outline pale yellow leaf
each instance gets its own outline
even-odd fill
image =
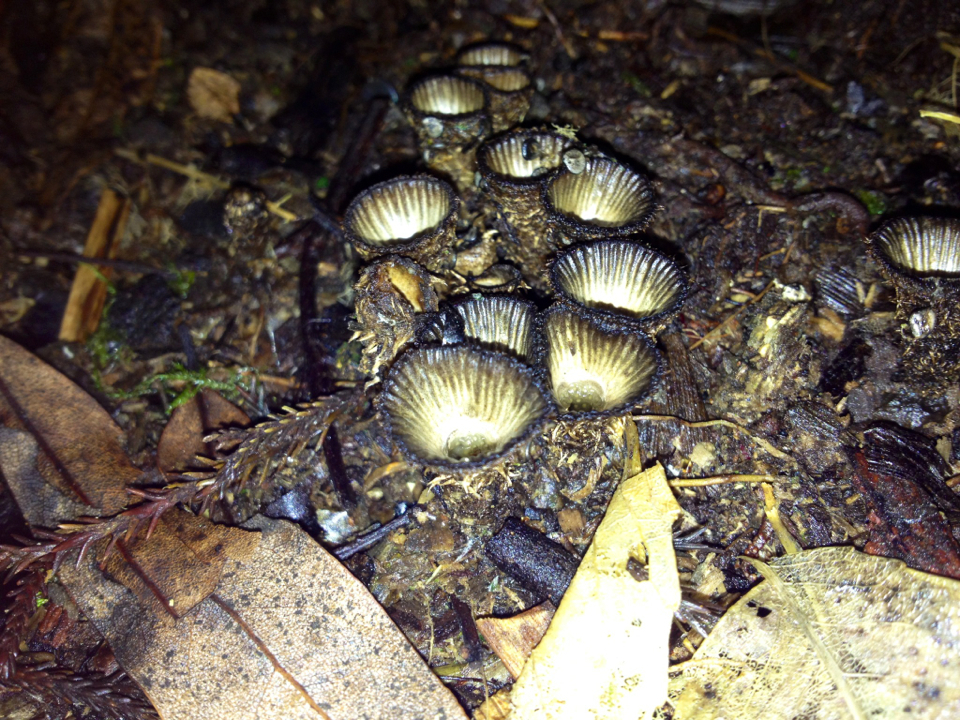
[[[900,561],[862,554],[851,548],[820,548],[781,558],[768,565],[754,562],[766,579],[728,611],[691,660],[679,666],[670,686],[677,720],[804,718],[808,720],[909,718],[913,720],[960,718],[960,585],[958,581],[909,569]]]
[[[512,691],[513,720],[605,719],[632,720],[649,717],[667,698],[668,643],[673,614],[681,602],[671,528],[681,512],[667,484],[663,469],[658,465],[623,482],[614,495],[607,512],[543,640],[532,653]],[[646,561],[650,580],[640,582],[626,568],[630,559]]]

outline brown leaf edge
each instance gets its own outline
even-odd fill
[[[102,540],[109,540],[102,560],[109,556],[120,539],[129,540],[145,530],[148,538],[162,515],[171,508],[182,504],[198,514],[208,514],[216,503],[230,504],[237,495],[254,484],[262,484],[268,480],[266,473],[253,473],[264,461],[282,452],[295,456],[311,443],[321,444],[336,420],[358,406],[364,397],[362,392],[355,391],[342,395],[335,395],[293,408],[287,407],[282,415],[276,415],[250,429],[226,431],[204,439],[218,450],[236,447],[224,461],[211,461],[210,471],[173,475],[165,474],[158,470],[147,471],[162,476],[166,484],[160,489],[128,488],[129,492],[143,501],[113,516],[98,518],[81,518],[77,523],[63,523],[57,532],[34,528],[33,533],[41,542],[20,546],[0,545],[0,571],[8,572],[8,579],[41,559],[52,558],[52,570],[56,570],[71,551],[78,550],[77,565],[81,564],[90,547]]]

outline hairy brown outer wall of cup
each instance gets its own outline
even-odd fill
[[[504,131],[521,123],[529,110],[534,87],[527,75],[527,85],[520,89],[509,91],[499,90],[495,87],[488,84],[487,89],[489,101],[489,113],[491,124],[491,129],[494,133]],[[458,74],[485,82],[508,73],[513,74],[517,73],[525,75],[520,69],[510,67],[506,68],[498,66],[468,66],[458,68]]]
[[[489,94],[483,83],[467,78],[457,78],[464,82],[473,83],[484,95],[485,100],[483,109],[456,115],[447,115],[422,111],[412,103],[412,94],[417,85],[411,88],[402,104],[403,111],[416,132],[419,146],[426,164],[433,170],[451,180],[461,194],[473,194],[476,162],[476,148],[491,132],[491,122],[489,112]]]
[[[548,286],[547,258],[556,248],[549,243],[548,217],[541,199],[543,185],[557,170],[536,177],[526,178],[504,176],[494,171],[487,158],[487,146],[510,136],[504,135],[481,147],[477,155],[478,170],[485,184],[485,188],[499,209],[503,226],[500,230],[510,239],[505,245],[506,259],[520,268],[527,282],[537,289],[546,290]],[[557,143],[559,155],[576,144],[570,139],[550,132],[535,130],[524,130],[509,134],[522,139],[542,137],[550,138]]]

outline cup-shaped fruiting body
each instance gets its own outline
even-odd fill
[[[581,240],[621,237],[641,231],[648,225],[657,208],[654,192],[648,178],[616,161],[602,156],[586,157],[582,163],[566,163],[559,173],[548,181],[543,188],[543,202],[552,226],[555,244],[562,245]]]
[[[422,263],[431,270],[441,270],[452,263],[452,250],[459,211],[460,201],[451,187],[440,179],[427,175],[398,177],[375,185],[362,192],[352,201],[345,214],[343,226],[346,235],[363,258],[367,260],[390,254],[402,255]]]
[[[464,337],[488,348],[511,354],[521,360],[531,361],[533,353],[534,327],[536,308],[532,303],[510,295],[490,295],[474,294],[455,303],[453,307],[463,320]]]
[[[570,137],[545,130],[529,129],[509,132],[493,138],[481,146],[477,154],[477,165],[484,190],[489,194],[498,208],[502,224],[502,231],[507,240],[505,246],[506,258],[522,269],[529,282],[542,289],[546,286],[546,270],[545,259],[555,248],[549,243],[550,235],[546,211],[542,201],[543,185],[563,166],[565,153],[573,153],[582,158],[582,153]]]
[[[487,66],[464,66],[458,69],[459,74],[481,81],[486,84],[489,104],[488,108],[492,132],[499,132],[515,126],[522,122],[528,112],[534,88],[530,76],[519,67]]]
[[[515,67],[521,65],[524,61],[526,56],[520,48],[510,43],[498,42],[484,42],[470,45],[462,49],[457,57],[458,64],[462,66],[498,66]]]
[[[400,256],[390,256],[376,261],[363,270],[355,286],[355,308],[357,319],[354,338],[360,341],[363,347],[359,369],[371,377],[369,384],[377,383],[380,373],[408,343],[415,340],[418,314],[437,312],[439,302],[429,274],[419,264]]]
[[[539,356],[555,402],[564,416],[571,418],[607,416],[626,411],[647,393],[660,373],[660,357],[652,342],[646,334],[639,330],[606,327],[579,308],[557,303],[544,312],[539,320]]]
[[[904,358],[905,366],[924,379],[947,383],[960,376],[960,219],[920,218],[901,218],[890,221],[867,239],[869,251],[895,289],[897,297],[897,316],[902,322],[903,334],[908,343]]]
[[[403,104],[404,111],[416,131],[425,162],[434,170],[449,177],[461,192],[469,191],[473,184],[476,146],[491,133],[487,91],[484,84],[476,80],[456,75],[436,75],[421,79],[412,85]]]
[[[579,245],[561,252],[551,267],[551,283],[555,292],[562,300],[585,307],[593,315],[605,322],[640,328],[651,334],[658,332],[679,309],[686,297],[688,283],[684,274],[675,263],[660,253],[637,243],[619,240],[608,240]]]
[[[960,220],[932,218],[898,218],[887,223],[868,239],[868,245],[873,256],[899,293],[904,289],[909,293],[928,296],[944,286],[956,285],[960,288]]]
[[[404,456],[417,463],[454,469],[472,469],[493,463],[505,457],[521,441],[537,429],[551,405],[535,372],[509,355],[469,345],[455,345],[440,347],[421,347],[409,351],[396,361],[387,377],[378,403],[394,441]]]

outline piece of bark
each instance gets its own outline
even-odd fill
[[[485,546],[485,552],[498,568],[518,581],[521,585],[542,598],[547,598],[558,606],[577,569],[579,559],[538,531],[527,526],[519,518],[509,517],[499,531],[488,540]]]
[[[59,339],[66,342],[83,341],[96,331],[107,296],[107,280],[112,276],[112,270],[108,267],[83,264],[77,268],[59,332]],[[131,204],[130,200],[107,188],[101,196],[97,211],[88,233],[84,250],[84,257],[95,259],[114,259],[124,234],[129,216]]]

